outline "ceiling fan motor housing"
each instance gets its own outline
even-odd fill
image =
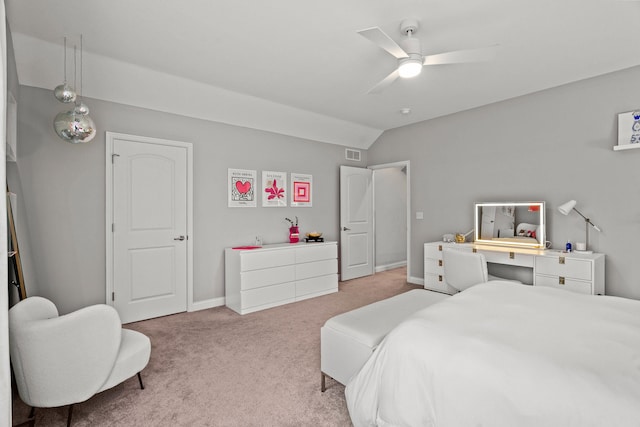
[[[421,55],[421,50],[420,39],[412,37],[408,37],[401,40],[399,44],[402,49],[409,55],[416,54]]]

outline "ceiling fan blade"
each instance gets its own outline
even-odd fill
[[[381,92],[383,90],[390,85],[399,77],[399,73],[397,69],[396,69],[386,77],[367,92],[369,94],[373,94]]]
[[[378,27],[373,27],[359,31],[358,32],[359,34],[371,41],[398,59],[405,58],[409,56],[399,45]]]
[[[495,58],[498,46],[498,45],[481,48],[460,50],[425,56],[423,64],[426,65],[431,65],[450,64],[472,62],[480,62],[489,61]]]

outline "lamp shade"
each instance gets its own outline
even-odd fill
[[[402,59],[399,66],[398,70],[400,77],[407,78],[415,77],[421,73],[422,69],[422,60],[418,58],[408,58],[406,59]]]
[[[571,200],[559,206],[558,209],[563,215],[568,215],[571,211],[576,205],[576,200]]]

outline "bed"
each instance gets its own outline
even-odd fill
[[[564,426],[640,426],[640,301],[607,296],[582,295],[561,290],[495,281],[475,286],[416,313],[389,333],[356,376],[350,380],[345,390],[348,407],[354,426],[519,426]]]

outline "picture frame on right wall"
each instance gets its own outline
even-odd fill
[[[290,207],[312,207],[312,194],[313,192],[312,175],[296,173],[291,173],[291,178]]]
[[[632,111],[618,114],[618,142],[617,146],[614,146],[614,150],[620,150],[632,148],[640,148],[640,109]]]

